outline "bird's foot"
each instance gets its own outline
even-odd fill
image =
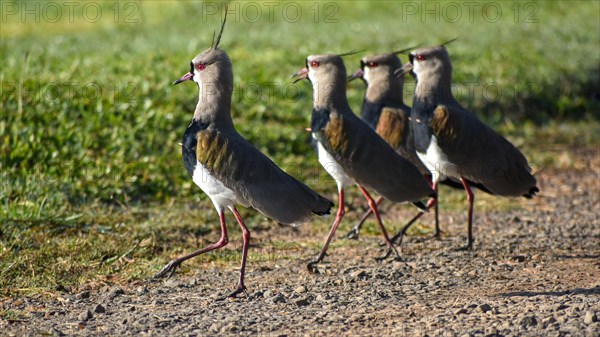
[[[475,249],[473,247],[473,243],[471,240],[467,245],[456,249],[458,251],[467,251],[471,252]]]
[[[223,299],[223,300],[228,299],[236,298],[238,294],[244,293],[245,297],[249,297],[248,292],[247,294],[247,289],[243,283],[239,283],[236,289],[224,298]]]
[[[307,264],[307,268],[310,273],[314,274],[318,274],[320,273],[318,268],[318,264],[322,261],[320,259],[316,259],[311,261]]]
[[[398,233],[391,238],[390,237],[390,241],[393,245],[400,246],[401,246],[405,232],[404,234],[404,231],[399,231]]]
[[[429,236],[429,235],[426,236],[421,239],[423,241],[435,240],[439,241],[442,240],[442,236],[443,232],[441,231],[435,231],[433,235]]]
[[[389,246],[387,252],[383,256],[377,257],[374,259],[379,262],[387,259],[391,256],[393,256],[393,260],[398,261],[403,261],[403,260],[397,249],[395,247],[391,248]]]
[[[347,233],[345,237],[348,239],[357,240],[358,240],[359,236],[359,233],[360,229],[357,225],[357,227],[355,227]]]
[[[177,268],[181,263],[181,261],[177,259],[175,259],[171,261],[166,265],[157,273],[153,276],[153,279],[164,278],[170,278],[175,272]]]

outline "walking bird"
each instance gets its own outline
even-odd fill
[[[355,182],[366,199],[376,218],[389,249],[387,256],[393,250],[399,258],[398,252],[390,241],[377,209],[377,205],[366,189],[372,189],[386,199],[396,202],[412,202],[420,208],[425,208],[420,199],[428,196],[433,198],[435,194],[416,167],[401,156],[366,124],[352,112],[346,97],[346,69],[340,55],[325,54],[327,55],[311,55],[306,60],[306,67],[294,74],[299,79],[308,79],[313,87],[313,108],[310,129],[315,142],[319,161],[325,169],[336,181],[339,195],[338,211],[322,250],[315,260],[309,263],[309,269],[314,271],[316,264],[323,260],[329,244],[344,215],[344,187]]]
[[[228,242],[228,238],[225,219],[225,210],[230,209],[243,232],[243,242],[241,268],[237,288],[228,296],[233,297],[245,291],[244,277],[250,233],[237,210],[235,205],[240,204],[246,207],[250,206],[266,216],[282,224],[298,224],[306,221],[314,214],[320,215],[329,214],[333,203],[315,192],[305,185],[284,172],[267,157],[244,139],[235,129],[230,113],[233,82],[232,64],[226,52],[218,48],[226,19],[226,13],[219,35],[210,48],[197,55],[191,62],[189,72],[174,82],[174,85],[192,79],[199,87],[199,99],[192,119],[183,137],[182,150],[184,164],[193,181],[209,196],[219,215],[221,230],[221,237],[219,241],[209,246],[173,260],[163,267],[155,277],[170,277],[182,262],[203,253],[225,246]]]
[[[451,91],[452,67],[446,47],[442,45],[437,47],[423,48],[412,51],[409,56],[410,62],[398,70],[399,77],[410,71],[417,81],[411,114],[410,125],[413,134],[416,153],[432,174],[434,184],[448,177],[459,180],[466,191],[469,205],[468,212],[468,240],[465,249],[473,249],[472,225],[474,196],[470,187],[472,182],[478,184],[490,193],[494,195],[532,198],[539,190],[526,158],[514,145],[483,123],[472,113],[461,106],[455,99]]]
[[[349,77],[349,81],[359,78],[366,82],[367,88],[362,105],[361,118],[405,158],[415,165],[428,181],[431,181],[431,173],[418,157],[414,147],[414,140],[409,121],[411,108],[404,104],[403,96],[404,76],[396,76],[395,71],[403,65],[397,55],[415,48],[412,47],[390,53],[364,57],[360,62],[360,69]],[[420,212],[403,227],[397,236],[393,237],[391,242],[395,242],[400,246],[402,242],[402,236],[417,219],[425,213]],[[357,225],[347,234],[347,238],[358,238],[359,232],[362,225],[371,213],[370,208],[363,216]],[[439,193],[436,201],[428,204],[434,206],[435,226],[435,237],[439,238],[441,234],[438,212]],[[440,183],[456,189],[463,189],[462,183],[451,178],[446,178]],[[469,182],[470,186],[475,186],[485,191],[484,187],[477,183]],[[437,192],[437,181],[432,186]],[[381,196],[377,201],[378,206],[382,201]]]

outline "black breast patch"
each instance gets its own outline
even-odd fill
[[[431,104],[422,101],[415,97],[411,111],[411,115],[410,126],[413,133],[415,150],[420,153],[425,153],[431,140],[432,130],[429,124],[435,106]]]
[[[196,154],[197,140],[197,135],[199,131],[204,130],[208,127],[208,123],[203,123],[199,121],[193,119],[186,130],[183,137],[182,144],[182,155],[184,164],[189,175],[192,176],[197,162]]]
[[[383,104],[370,102],[365,99],[362,106],[361,115],[362,120],[368,124],[374,131],[377,126],[383,106]]]
[[[330,111],[326,109],[319,109],[313,108],[311,119],[311,123],[310,125],[313,133],[314,132],[318,132],[324,129],[330,119]]]

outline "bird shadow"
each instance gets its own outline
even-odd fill
[[[561,255],[555,256],[559,259],[600,259],[600,255],[596,255],[584,254],[582,255]]]
[[[543,291],[539,292],[533,291],[521,291],[502,293],[498,294],[498,296],[505,297],[522,297],[545,296],[555,296],[578,295],[600,295],[600,287],[595,287],[591,288],[580,288],[570,289],[562,291]]]

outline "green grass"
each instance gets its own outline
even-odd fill
[[[0,198],[0,289],[51,289],[59,284],[74,287],[86,282],[122,282],[147,277],[171,257],[214,238],[217,218],[208,199],[190,182],[181,162],[179,142],[196,104],[197,89],[189,83],[173,87],[170,83],[188,70],[189,60],[210,45],[213,31],[219,27],[220,14],[204,16],[207,4],[188,1],[179,3],[135,2],[132,8],[121,7],[115,21],[113,2],[100,2],[103,14],[96,23],[85,20],[79,7],[70,23],[65,12],[58,22],[22,20],[20,14],[3,16],[0,34],[1,69],[0,172],[2,183]],[[401,2],[354,1],[334,3],[299,2],[303,13],[295,23],[281,15],[282,4],[271,17],[263,3],[261,20],[254,22],[247,3],[232,2],[229,7],[238,10],[229,19],[221,45],[233,58],[236,86],[232,115],[240,133],[288,171],[325,194],[335,195],[335,183],[322,172],[303,129],[310,123],[311,93],[307,83],[292,85],[289,76],[301,67],[307,54],[366,50],[345,59],[349,68],[354,70],[363,54],[388,52],[416,44],[433,45],[457,36],[461,38],[449,46],[460,100],[522,148],[536,166],[570,168],[546,150],[552,147],[597,147],[600,115],[599,2],[537,2],[531,7],[518,9],[523,16],[535,10],[532,23],[520,16],[516,23],[511,3],[499,2],[503,13],[498,22],[490,22],[491,12],[482,12],[483,2],[470,21],[465,6],[460,21],[449,11],[436,22],[434,17],[409,14]],[[365,87],[357,82],[349,85],[349,100],[357,113]],[[229,250],[204,256],[199,261],[234,261],[238,257]],[[253,211],[247,211],[248,223],[269,224]],[[329,220],[315,220],[316,226],[324,233]],[[268,250],[259,250],[253,258],[266,258]],[[502,88],[502,95],[494,99],[495,88]],[[473,88],[472,98],[466,88]]]

